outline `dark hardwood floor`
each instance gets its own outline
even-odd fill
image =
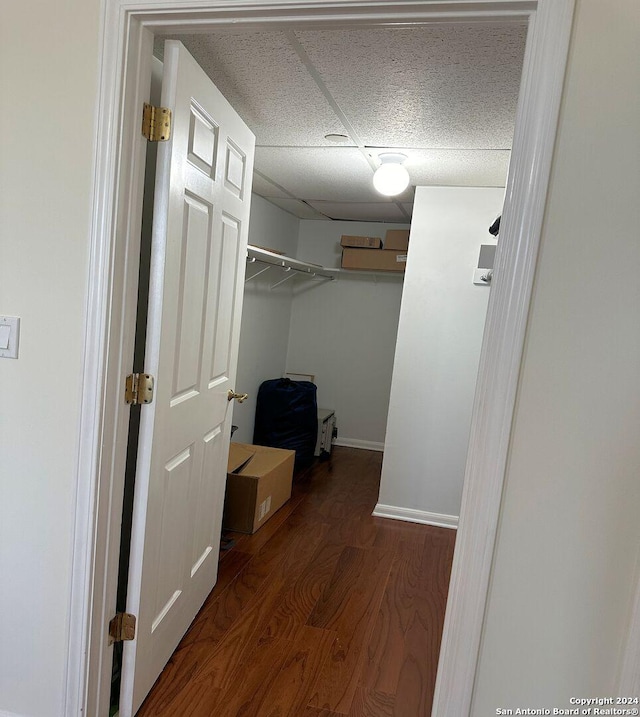
[[[374,452],[335,447],[331,461],[318,464],[294,484],[292,500],[253,536],[234,534],[237,546],[222,555],[218,583],[144,703],[137,717],[373,717],[426,717],[430,712],[456,531],[370,517],[377,499],[382,455]]]

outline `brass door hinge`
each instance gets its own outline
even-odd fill
[[[130,641],[135,638],[136,617],[128,613],[117,613],[113,619],[109,622],[109,637],[108,644],[110,645],[116,642]]]
[[[171,111],[167,108],[154,106],[144,102],[143,112],[142,133],[151,142],[165,141],[169,140],[171,133]]]
[[[125,402],[130,405],[147,404],[152,402],[154,393],[154,378],[149,374],[134,373],[127,376],[125,387]]]

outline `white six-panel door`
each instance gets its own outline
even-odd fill
[[[155,401],[142,409],[136,480],[127,610],[137,616],[136,639],[124,646],[120,717],[133,716],[216,582],[231,414],[227,396],[235,381],[255,137],[179,41],[166,41],[161,104],[173,110],[172,140],[159,146],[154,208],[153,240],[145,370],[156,377]]]

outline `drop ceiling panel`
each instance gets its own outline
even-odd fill
[[[374,189],[372,183],[373,171],[362,153],[358,149],[348,147],[306,148],[290,148],[256,147],[255,165],[261,173],[271,178],[277,178],[278,184],[297,197],[307,200],[344,201],[356,201],[361,202],[378,200],[380,196]]]
[[[408,222],[407,218],[396,204],[389,202],[371,202],[367,203],[314,201],[310,203],[314,208],[331,218],[335,220],[372,221],[403,223]]]
[[[325,220],[330,218],[320,213],[304,202],[296,199],[286,198],[268,198],[269,202],[302,219]]]
[[[288,193],[257,171],[254,171],[253,176],[253,182],[252,191],[261,196],[268,198],[291,198],[289,193]]]
[[[321,76],[328,89],[352,124],[364,144],[375,146],[509,149],[511,144],[526,34],[524,25],[433,25],[414,28],[368,28],[295,32],[296,36]]]
[[[474,150],[407,150],[408,159],[405,163],[413,186],[484,186],[501,187],[506,185],[510,151]]]
[[[258,145],[299,146],[321,146],[328,143],[323,136],[330,132],[341,133],[344,129],[325,98],[282,32],[232,32],[227,31],[209,35],[185,35],[177,36],[256,135]]]

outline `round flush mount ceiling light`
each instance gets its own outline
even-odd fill
[[[376,170],[373,177],[373,183],[376,190],[380,193],[386,196],[395,196],[403,192],[408,186],[410,181],[410,177],[407,169],[403,166],[403,162],[407,159],[406,155],[399,153],[381,153],[379,157],[381,164]]]

